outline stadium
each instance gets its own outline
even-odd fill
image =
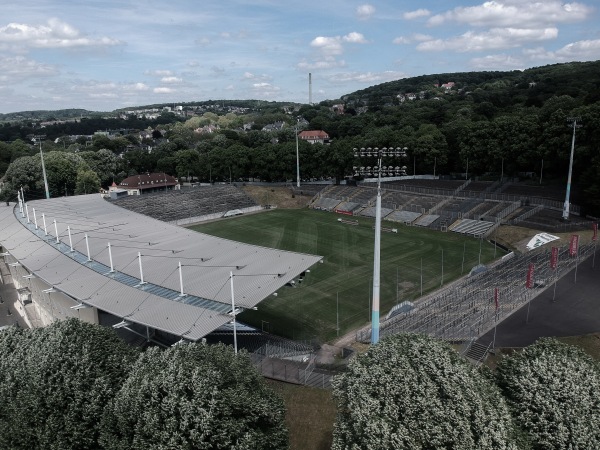
[[[203,235],[114,206],[97,195],[90,195],[24,202],[23,207],[3,207],[0,218],[3,256],[19,294],[19,298],[30,326],[45,326],[53,321],[73,316],[88,322],[114,325],[151,340],[166,342],[182,339],[197,341],[219,327],[231,321],[239,309],[253,308],[267,296],[272,294],[320,260],[318,256],[293,253],[246,245]],[[230,285],[235,287],[235,306]]]
[[[218,340],[231,342],[234,317],[242,311],[268,310],[274,296],[301,284],[309,272],[324,272],[323,255],[269,248],[216,237],[181,227],[223,218],[236,223],[272,206],[256,202],[234,185],[216,185],[106,200],[98,194],[21,202],[0,209],[0,219],[4,282],[9,282],[8,273],[17,290],[19,315],[29,327],[43,326],[67,316],[116,328],[123,337],[141,346],[150,343],[169,346],[181,341]],[[382,336],[400,332],[421,332],[463,345],[464,353],[478,359],[473,342],[524,305],[595,250],[595,244],[581,244],[575,253],[567,246],[559,247],[556,266],[550,267],[548,245],[520,255],[496,248],[494,234],[500,225],[525,225],[549,232],[566,232],[592,228],[592,222],[575,216],[569,223],[559,221],[562,204],[552,190],[490,182],[402,177],[383,184],[382,201],[383,231],[399,230],[411,237],[421,230],[431,230],[440,240],[450,241],[454,235],[468,239],[457,243],[459,248],[479,247],[479,254],[465,262],[465,251],[462,255],[462,267],[451,276],[450,266],[461,267],[459,252],[448,259],[444,280],[444,257],[442,252],[442,281],[435,280],[423,293],[423,268],[421,268],[421,289],[414,289],[409,301],[386,302],[380,327]],[[328,221],[347,229],[360,228],[372,234],[376,188],[368,179],[359,185],[305,185],[291,190],[291,194],[309,196],[309,207],[326,215]],[[314,370],[313,346],[280,337],[263,329],[238,324],[238,332],[253,338],[246,348],[262,355],[256,358],[264,374],[290,381],[306,382]],[[351,335],[358,342],[369,342],[371,330],[361,301]],[[308,358],[310,367],[299,366],[294,375],[277,376],[277,360]],[[306,314],[319,315],[319,325],[326,322],[324,309],[300,303]],[[352,276],[369,284],[369,270]],[[329,295],[340,288],[338,279],[329,282]],[[488,256],[482,262],[482,242],[486,242]],[[363,242],[362,247],[372,247],[372,242]],[[367,297],[364,289],[357,297]],[[270,366],[264,366],[267,355]]]

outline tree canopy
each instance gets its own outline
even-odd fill
[[[334,430],[333,449],[422,449],[445,448],[476,449],[515,449],[515,429],[507,406],[496,387],[464,360],[447,344],[426,336],[406,334],[383,339],[364,354],[357,356],[349,365],[348,371],[334,379],[334,395],[338,402],[338,416]]]
[[[585,449],[600,448],[600,366],[579,348],[548,338],[542,338],[532,345],[501,360],[497,368],[496,375],[498,383],[514,412],[516,420],[529,434],[535,449]]]
[[[85,323],[75,319],[68,319],[44,328],[29,330],[11,329],[0,334],[0,448],[11,449],[86,449],[97,448],[101,420],[106,404],[126,378],[129,369],[136,357],[136,352],[117,337],[113,330]]]
[[[234,354],[232,348],[221,345],[209,346],[198,344],[183,344],[163,351],[157,348],[150,348],[138,359],[124,385],[107,407],[103,420],[101,441],[106,449],[189,448],[226,449],[278,449],[287,448],[287,430],[284,423],[284,408],[282,400],[270,389],[244,352]]]

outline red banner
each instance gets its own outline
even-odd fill
[[[498,310],[499,306],[499,293],[498,288],[495,288],[494,291],[494,298],[496,312]]]
[[[559,253],[559,249],[556,247],[552,247],[551,254],[550,265],[551,269],[556,269],[557,267]]]
[[[578,251],[578,247],[579,235],[572,235],[571,237],[569,251],[569,256],[573,257],[577,255]]]
[[[593,226],[593,234],[592,241],[596,241],[597,240],[598,228],[598,223],[594,223]]]
[[[352,216],[353,214],[353,212],[351,211],[349,211],[337,209],[334,211],[339,214],[348,215]]]
[[[534,264],[530,262],[527,274],[526,284],[526,288],[531,288],[533,287],[534,271]]]

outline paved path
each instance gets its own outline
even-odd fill
[[[564,276],[557,282],[555,302],[553,301],[554,285],[550,285],[546,290],[530,302],[528,314],[528,305],[524,306],[497,326],[495,347],[523,347],[531,344],[536,341],[538,337],[545,337],[554,336],[559,337],[581,335],[600,332],[600,247],[596,255],[595,267],[592,267],[594,261],[592,256],[578,265],[575,281],[575,269]],[[493,328],[477,341],[487,346],[493,339]]]

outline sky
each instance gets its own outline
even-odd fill
[[[51,0],[3,1],[0,17],[0,113],[75,108],[104,111],[149,104],[228,99],[309,102],[309,72],[312,76],[312,101],[333,100],[360,89],[401,78],[430,74],[490,70],[519,70],[556,63],[600,60],[600,0],[588,0],[566,3],[554,0],[500,0],[490,1],[448,0],[394,1],[312,0],[295,1],[279,0],[121,0]]]

